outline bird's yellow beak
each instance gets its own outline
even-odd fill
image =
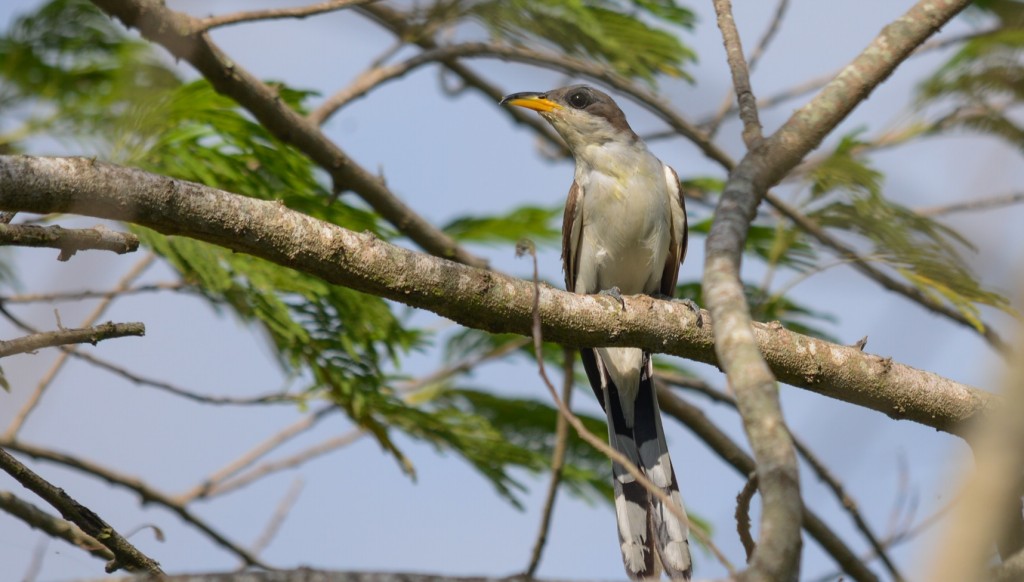
[[[509,105],[522,107],[544,113],[562,109],[561,105],[543,96],[545,94],[532,92],[522,92],[508,95],[501,100],[500,105]]]

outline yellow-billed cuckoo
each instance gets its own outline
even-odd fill
[[[542,93],[530,92],[510,94],[501,103],[535,110],[561,134],[575,158],[575,177],[567,199],[562,228],[562,254],[567,290],[578,293],[674,295],[678,271],[687,249],[687,225],[684,203],[676,173],[652,154],[628,124],[622,111],[609,96],[588,86],[576,85]],[[601,348],[580,350],[589,381],[608,417],[610,444],[640,468],[650,480],[683,508],[665,439],[652,378],[651,353],[634,348]],[[688,541],[688,523],[679,520],[617,463],[613,463],[616,514],[624,564],[631,579],[656,576],[655,554],[672,579],[689,579],[692,570]]]

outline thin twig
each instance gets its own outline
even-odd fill
[[[0,358],[33,351],[43,348],[70,344],[89,343],[93,345],[103,340],[130,336],[145,336],[145,325],[139,322],[127,323],[116,323],[108,322],[93,327],[74,329],[63,329],[55,331],[37,333],[11,340],[0,340]]]
[[[279,391],[250,396],[236,397],[207,395],[183,388],[162,380],[144,377],[105,359],[80,351],[70,352],[71,356],[89,363],[96,367],[117,375],[134,384],[141,386],[146,386],[172,394],[198,403],[214,405],[248,406],[269,404],[296,403],[304,401],[308,396]]]
[[[107,563],[106,570],[108,574],[122,568],[135,572],[143,572],[153,575],[163,575],[158,563],[144,554],[136,548],[94,512],[77,502],[62,489],[54,486],[31,470],[0,447],[0,468],[16,479],[20,483],[59,511],[64,518],[80,527],[84,532],[106,546],[114,555],[114,559]]]
[[[854,521],[857,527],[871,546],[876,556],[880,559],[895,581],[901,582],[905,579],[888,553],[885,546],[875,534],[860,511],[856,502],[846,491],[842,484],[831,472],[810,448],[794,435],[793,440],[798,452],[833,493],[840,502],[842,506]]]
[[[568,423],[563,415],[558,415],[556,420],[555,443],[551,465],[551,476],[542,512],[542,517],[538,534],[531,553],[531,558],[525,573],[527,579],[534,578],[541,559],[546,542],[558,489],[561,482],[567,446],[568,432]],[[562,399],[567,408],[571,408],[571,398],[575,381],[575,372],[574,367],[576,350],[571,348],[563,348],[563,378]]]
[[[735,517],[737,525],[737,532],[745,551],[747,561],[749,562],[755,551],[756,545],[751,533],[750,506],[753,497],[757,490],[757,477],[756,473],[751,473],[737,497],[737,504],[735,512]]]
[[[334,405],[325,405],[305,416],[266,439],[235,460],[210,475],[192,488],[173,497],[177,503],[186,504],[196,499],[208,497],[215,487],[227,479],[237,474],[273,450],[314,427],[329,414],[338,410]]]
[[[206,494],[206,498],[222,495],[234,491],[276,472],[293,468],[303,464],[314,458],[324,455],[349,445],[361,438],[367,434],[365,430],[357,428],[349,431],[341,435],[329,438],[316,445],[307,448],[295,454],[278,460],[265,462],[242,474],[222,482],[209,490]]]
[[[855,500],[847,494],[842,484],[808,446],[792,432],[791,437],[798,453],[802,456],[820,480],[827,485],[841,505],[851,517],[859,530],[892,575],[894,580],[903,580],[902,576],[885,550],[884,546],[868,524],[861,513]],[[694,390],[710,398],[716,402],[724,404],[736,411],[736,402],[734,398],[712,387],[703,381],[660,372],[657,376],[660,380],[672,385]],[[737,518],[741,515],[737,509]]]
[[[106,561],[112,560],[115,556],[113,552],[73,523],[56,517],[45,511],[7,491],[0,491],[0,509],[21,520],[26,524],[35,529],[39,529],[50,537],[61,539],[74,546]]]
[[[752,151],[758,148],[763,140],[762,131],[757,108],[756,99],[753,93],[749,77],[749,70],[744,56],[741,42],[733,14],[730,0],[713,0],[718,24],[724,41],[727,59],[731,73],[736,94],[740,118],[743,123],[743,139],[748,149]]]
[[[779,30],[789,4],[789,0],[779,0],[772,19],[749,58],[748,67],[752,72]],[[723,99],[719,108],[712,120],[705,125],[705,130],[709,139],[714,137],[726,116],[731,110],[733,101],[732,96],[734,92],[730,91]],[[757,102],[758,107],[762,107],[761,102]]]
[[[0,296],[0,302],[8,304],[15,304],[45,302],[55,303],[60,302],[73,302],[90,299],[104,298],[112,294],[123,296],[168,290],[175,291],[192,288],[193,286],[183,282],[165,282],[135,286],[122,291],[108,290],[103,291],[93,290],[87,290],[71,292],[40,293],[12,295],[4,297]]]
[[[689,526],[690,520],[684,511],[660,488],[652,482],[624,455],[610,447],[605,441],[591,433],[567,407],[558,394],[546,372],[543,359],[543,341],[542,337],[539,306],[540,290],[539,275],[535,250],[530,242],[529,246],[517,245],[517,255],[530,254],[533,262],[533,282],[535,291],[533,313],[533,335],[538,371],[559,412],[575,430],[578,436],[607,457],[613,462],[620,465],[653,496],[658,498],[673,515]],[[708,548],[723,565],[734,578],[736,573],[731,563],[704,532],[698,528],[688,527],[690,531]]]
[[[737,471],[743,479],[756,470],[754,461],[732,438],[710,421],[700,409],[675,395],[665,384],[659,381],[657,385],[659,402],[662,412],[678,420],[704,442],[720,457]],[[841,569],[857,582],[877,582],[878,579],[841,539],[806,504],[802,504],[802,527],[833,559]]]
[[[57,358],[41,379],[36,388],[16,415],[3,435],[3,440],[14,440],[17,434],[41,399],[44,393],[68,359],[69,353],[75,351],[75,347],[67,347]],[[81,327],[87,327],[92,325],[98,320],[121,291],[130,287],[135,280],[142,275],[147,268],[155,262],[156,255],[152,251],[138,261],[133,266],[83,321]],[[29,330],[35,332],[38,330]]]
[[[266,548],[277,534],[289,513],[297,501],[304,485],[301,479],[296,478],[292,483],[289,489],[279,503],[274,513],[262,533],[252,545],[250,549],[253,555],[260,555]]]
[[[5,245],[59,249],[58,261],[67,261],[80,250],[104,250],[122,254],[136,251],[139,246],[139,238],[134,234],[114,231],[102,225],[86,229],[68,229],[58,226],[42,226],[21,224],[13,225],[0,222],[0,245]]]
[[[932,217],[939,216],[959,212],[984,210],[1002,207],[1024,202],[1024,192],[1021,192],[953,203],[945,205],[934,206],[919,208],[914,211],[921,216]]]
[[[193,30],[197,32],[204,32],[219,27],[263,20],[291,18],[303,19],[309,16],[318,15],[341,10],[351,7],[372,2],[377,0],[329,0],[319,3],[300,7],[237,12],[216,16],[212,16],[198,21]]]
[[[139,495],[143,503],[154,503],[166,508],[200,531],[215,543],[235,555],[247,565],[263,568],[269,568],[260,559],[233,542],[195,515],[186,507],[167,495],[155,489],[140,479],[122,474],[96,463],[69,454],[59,453],[50,449],[34,445],[21,441],[0,440],[0,447],[26,455],[36,459],[52,462],[77,470],[107,482],[130,490]]]

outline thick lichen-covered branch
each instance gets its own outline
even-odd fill
[[[73,212],[84,215],[128,221],[165,233],[190,237],[256,256],[345,286],[436,313],[466,326],[493,332],[530,333],[533,290],[530,282],[397,247],[366,233],[356,233],[291,210],[278,203],[252,199],[201,185],[82,158],[47,158],[0,155],[0,209],[39,212]],[[780,381],[949,432],[959,432],[961,426],[995,405],[991,396],[984,391],[850,347],[794,333],[775,325],[753,324],[755,343]],[[693,313],[685,306],[641,296],[627,297],[625,310],[612,298],[572,294],[542,285],[540,303],[544,339],[575,346],[630,345],[718,365],[711,335],[711,318],[705,313],[703,327],[696,327]]]

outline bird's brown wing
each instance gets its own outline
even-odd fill
[[[567,291],[574,292],[577,273],[578,273],[581,243],[583,194],[582,190],[574,180],[569,191],[563,216],[562,239],[562,257]]]
[[[669,252],[664,267],[660,290],[662,294],[671,297],[675,295],[679,269],[681,264],[685,258],[688,244],[688,230],[685,207],[685,202],[677,174],[671,167],[665,166],[668,171],[666,178],[669,183],[670,201],[672,216],[670,222],[671,240]],[[681,215],[681,228],[676,229]]]

